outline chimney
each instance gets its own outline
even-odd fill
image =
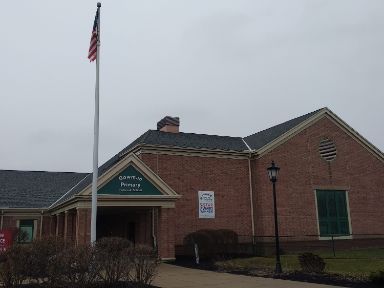
[[[157,123],[157,130],[165,132],[175,133],[179,133],[179,128],[180,122],[179,117],[176,117],[166,116]]]

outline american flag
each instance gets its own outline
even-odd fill
[[[91,37],[89,51],[88,55],[88,59],[89,59],[91,63],[92,61],[96,60],[97,56],[97,50],[98,32],[98,27],[99,11],[99,7],[96,12],[93,28]]]

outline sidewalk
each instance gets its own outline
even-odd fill
[[[153,283],[153,285],[165,288],[201,288],[202,286],[205,288],[265,288],[271,287],[276,288],[326,288],[335,287],[337,286],[332,286],[284,280],[255,277],[208,271],[203,270],[186,268],[163,263],[160,266],[158,274]]]

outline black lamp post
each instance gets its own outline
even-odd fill
[[[272,183],[273,187],[273,192],[274,212],[275,232],[275,236],[276,256],[276,262],[275,273],[277,274],[282,273],[281,263],[280,258],[280,249],[279,242],[278,223],[277,213],[276,196],[276,190],[275,186],[277,179],[278,173],[280,169],[280,168],[275,165],[274,161],[272,161],[271,167],[267,168],[269,178]]]

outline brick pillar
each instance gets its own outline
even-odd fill
[[[159,257],[162,259],[175,259],[175,215],[174,208],[161,208],[159,212],[159,218],[158,241],[158,247]]]
[[[63,238],[66,242],[68,235],[67,230],[68,230],[67,228],[68,224],[67,226],[68,222],[68,210],[64,212],[64,227]]]
[[[59,237],[64,237],[64,219],[65,221],[64,213],[60,213],[56,215],[57,219],[56,220],[56,236]]]
[[[49,225],[50,223],[49,227],[50,226],[49,228],[50,234],[48,235],[52,236],[56,236],[56,229],[57,221],[57,217],[56,215],[52,215],[51,217],[50,215]]]
[[[74,217],[74,212],[71,210],[67,211],[66,210],[65,216],[66,218],[65,223],[65,240],[71,242],[74,240],[74,233],[73,235],[74,223],[73,219]]]
[[[77,244],[89,244],[91,239],[90,234],[91,214],[91,209],[89,208],[78,208],[77,211],[77,222],[78,226],[76,230],[77,230]]]
[[[53,217],[49,215],[45,215],[43,216],[43,220],[42,231],[41,238],[44,238],[49,237],[55,234],[51,231],[55,231],[52,227]]]

